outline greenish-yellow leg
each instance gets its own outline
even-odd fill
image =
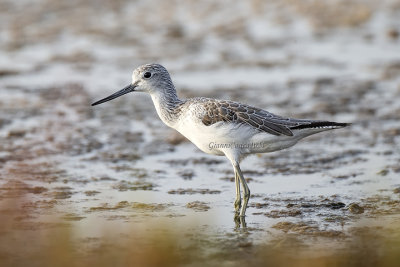
[[[235,212],[237,214],[239,214],[241,206],[241,202],[240,185],[240,179],[236,171],[236,170],[234,171],[235,175],[235,182],[236,192],[236,196],[234,204]]]
[[[240,167],[238,163],[234,164],[233,164],[235,171],[236,175],[237,175],[243,188],[243,201],[240,212],[239,216],[244,217],[250,196],[250,191],[246,182],[241,171]]]

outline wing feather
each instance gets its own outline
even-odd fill
[[[276,136],[280,135],[293,136],[293,134],[289,127],[298,125],[298,123],[294,122],[287,118],[280,117],[261,109],[231,101],[218,100],[203,98],[201,102],[206,114],[202,117],[202,122],[207,126],[211,125],[218,122],[225,122],[242,124],[246,124],[262,132],[266,132]]]

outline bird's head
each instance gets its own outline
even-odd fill
[[[170,76],[166,68],[159,64],[147,64],[139,67],[134,70],[132,76],[132,83],[120,90],[115,93],[92,104],[92,106],[100,104],[111,100],[128,93],[133,92],[145,92],[151,94],[163,93],[166,88],[174,89]]]

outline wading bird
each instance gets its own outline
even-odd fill
[[[121,90],[92,104],[92,106],[106,102],[131,92],[144,92],[150,94],[159,117],[166,125],[178,131],[205,153],[228,157],[233,167],[235,176],[236,196],[234,204],[236,216],[244,217],[250,196],[250,191],[241,170],[239,165],[242,159],[251,154],[278,151],[293,146],[301,139],[310,135],[329,130],[345,127],[350,124],[324,121],[285,118],[252,106],[231,101],[200,97],[183,100],[178,98],[176,90],[168,72],[164,67],[158,64],[147,64],[134,69],[132,77],[132,83]],[[241,198],[240,184],[243,188],[243,202]]]

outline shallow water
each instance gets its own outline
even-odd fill
[[[343,252],[358,252],[360,239],[380,240],[379,245],[399,241],[400,135],[400,49],[398,36],[400,4],[395,1],[371,2],[353,2],[345,12],[341,3],[331,4],[329,12],[340,12],[340,18],[317,16],[325,5],[298,4],[290,1],[237,3],[222,9],[211,1],[157,7],[152,11],[160,16],[143,17],[143,13],[154,7],[151,1],[105,3],[94,9],[84,1],[76,1],[80,8],[54,1],[42,1],[20,15],[9,15],[24,9],[28,3],[3,1],[1,15],[6,29],[1,32],[0,75],[0,191],[1,226],[0,261],[22,265],[28,259],[42,264],[37,255],[49,258],[45,248],[65,235],[68,242],[61,238],[60,244],[96,254],[96,249],[106,255],[132,251],[118,247],[134,239],[142,252],[164,254],[153,252],[159,242],[176,245],[187,257],[181,263],[193,265],[211,257],[214,264],[238,264],[244,259],[256,265],[265,258],[257,252],[270,248],[291,249],[316,257]],[[132,69],[145,62],[159,62],[168,67],[181,97],[204,96],[229,99],[251,104],[285,116],[353,122],[351,127],[310,137],[288,150],[250,157],[241,164],[252,194],[245,222],[234,222],[233,204],[235,193],[232,168],[227,159],[204,154],[180,135],[165,126],[158,118],[149,96],[141,94],[129,95],[97,107],[89,104],[129,84]],[[237,19],[224,20],[227,11],[237,14]],[[400,247],[392,244],[388,255]],[[20,257],[25,248],[28,256]],[[380,255],[370,254],[375,261]],[[24,245],[28,239],[34,246]],[[109,242],[115,245],[104,248]]]

